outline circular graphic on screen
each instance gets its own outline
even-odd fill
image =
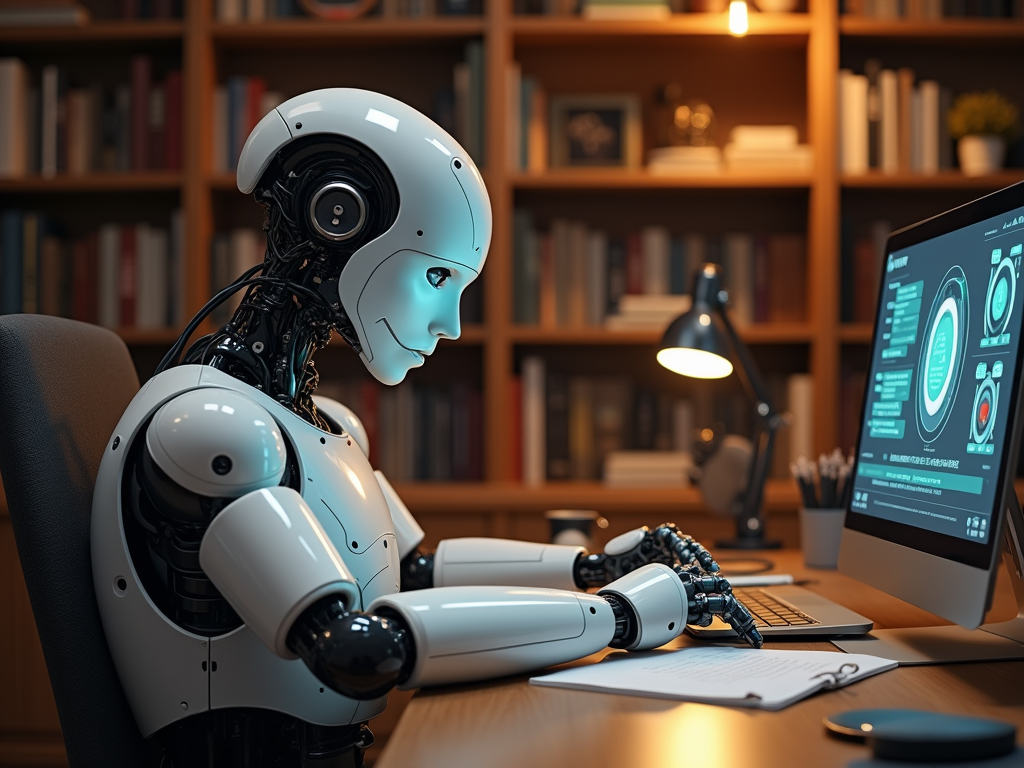
[[[989,376],[977,389],[973,410],[972,427],[972,438],[975,443],[986,443],[991,435],[996,415],[997,391],[993,379]]]
[[[985,312],[986,334],[990,336],[997,336],[1003,333],[1008,325],[1012,312],[1012,308],[1015,296],[1015,271],[1011,259],[1007,258],[1002,261],[992,273],[986,298],[986,308]]]
[[[917,418],[919,434],[926,443],[936,439],[945,425],[957,393],[966,349],[969,310],[966,278],[961,268],[953,267],[946,274],[933,300],[926,322],[922,327],[924,341],[918,366]]]

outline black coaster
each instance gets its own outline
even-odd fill
[[[984,759],[1009,754],[1015,747],[1016,727],[1001,721],[906,709],[869,709],[844,712],[826,718],[825,725],[834,735],[865,741],[871,746],[874,758],[922,762],[947,762]]]

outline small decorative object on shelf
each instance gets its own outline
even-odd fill
[[[553,96],[550,103],[551,123],[551,165],[558,167],[636,167],[640,165],[641,149],[640,99],[633,94],[612,94],[606,95]]]
[[[957,151],[962,172],[968,176],[981,176],[997,172],[1004,164],[1007,142],[1016,136],[1018,128],[1018,108],[995,90],[984,91],[961,94],[956,100],[948,115],[948,119],[951,136],[958,140]]]
[[[719,172],[722,167],[722,156],[720,148],[716,146],[714,135],[717,123],[711,106],[701,99],[688,99],[684,96],[682,87],[676,83],[670,83],[660,90],[657,98],[664,107],[660,121],[658,139],[662,146],[650,151],[648,155],[649,170],[654,173]]]

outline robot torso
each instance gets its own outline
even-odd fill
[[[185,627],[161,610],[166,584],[150,575],[161,566],[134,543],[131,496],[130,459],[143,449],[152,417],[161,406],[187,391],[205,389],[211,394],[206,409],[218,409],[218,393],[228,390],[251,399],[271,414],[288,448],[293,486],[299,491],[357,583],[361,610],[378,597],[399,591],[399,551],[387,503],[366,456],[351,435],[325,433],[255,388],[209,366],[186,365],[169,369],[150,380],[132,401],[114,430],[100,466],[94,495],[91,540],[94,583],[104,628],[116,668],[142,734],[146,737],[175,721],[206,710],[241,707],[275,710],[318,725],[343,725],[372,718],[384,710],[385,698],[361,702],[341,696],[322,685],[300,660],[277,657],[243,624],[227,631],[205,632]]]

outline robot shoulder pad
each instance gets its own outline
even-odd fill
[[[165,403],[156,413],[146,433],[146,446],[154,462],[177,484],[195,493],[206,496],[235,498],[259,489],[279,484],[286,466],[287,451],[281,429],[267,409],[239,392],[217,388],[201,388],[186,392]]]
[[[330,398],[315,395],[313,398],[316,406],[320,411],[332,420],[347,433],[352,436],[368,458],[370,450],[368,433],[364,425],[355,412],[343,404]]]

